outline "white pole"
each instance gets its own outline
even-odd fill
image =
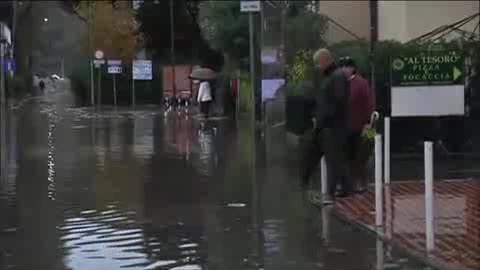
[[[390,119],[389,117],[385,117],[384,122],[384,137],[385,135],[384,141],[385,139],[384,146],[384,180],[386,185],[390,184]]]
[[[426,247],[428,253],[434,250],[434,216],[433,209],[434,205],[433,183],[433,142],[425,142],[424,150],[425,174],[425,197],[426,237]]]
[[[322,195],[326,195],[327,193],[327,167],[326,163],[325,156],[322,156],[321,161],[321,193]]]
[[[376,222],[376,226],[381,227],[383,224],[383,194],[382,171],[382,135],[376,135],[375,138],[375,204]]]

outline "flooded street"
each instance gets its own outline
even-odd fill
[[[373,236],[345,224],[334,217],[331,209],[320,209],[312,205],[298,188],[297,169],[281,128],[269,129],[256,142],[251,128],[245,123],[219,119],[210,121],[208,130],[201,130],[199,120],[187,113],[174,111],[167,113],[156,107],[138,107],[135,111],[107,108],[102,109],[74,108],[69,94],[50,92],[44,97],[35,98],[21,108],[6,113],[6,160],[1,168],[9,173],[0,181],[0,270],[67,269],[78,270],[143,269],[201,270],[292,269],[426,269],[422,265],[385,245]]]

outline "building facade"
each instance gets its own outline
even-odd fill
[[[452,24],[479,12],[479,1],[378,1],[378,36],[379,40],[397,40],[402,42],[406,42],[429,32],[441,26]],[[369,1],[365,0],[363,1],[320,1],[319,9],[321,14],[327,15],[331,19],[344,27],[359,37],[370,40],[370,12]],[[329,38],[331,42],[340,41],[353,38],[353,36],[333,25],[329,31]],[[471,32],[475,30],[480,20],[476,19],[462,27],[462,30]]]

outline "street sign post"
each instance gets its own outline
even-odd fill
[[[132,105],[134,106],[136,105],[135,92],[135,80],[152,80],[153,77],[152,72],[152,61],[150,60],[133,60],[132,65]]]
[[[255,58],[254,35],[254,13],[261,11],[261,1],[240,1],[240,8],[241,12],[247,12],[249,15],[249,39],[250,57],[249,62],[250,60],[250,76],[251,90],[254,97],[256,97],[255,88],[256,90],[255,65]],[[255,112],[257,107],[256,100],[255,98]],[[255,115],[254,119],[257,117]]]
[[[132,71],[133,79],[136,80],[152,80],[153,76],[152,75],[152,61],[148,60],[134,60],[133,62]]]
[[[117,106],[117,97],[116,78],[116,74],[121,74],[122,72],[122,61],[120,60],[109,60],[107,61],[108,69],[108,73],[111,74],[112,74],[113,86],[114,102],[114,106]]]
[[[100,59],[103,58],[103,52],[99,51],[98,50],[95,54],[96,59],[93,60],[93,63],[95,67],[98,71],[98,96],[97,101],[98,99],[98,105],[101,105],[101,98],[102,94],[101,85],[101,68],[105,63],[105,59]]]
[[[93,63],[96,68],[100,68],[101,66],[105,64],[105,60],[103,59],[95,59],[94,58]]]
[[[461,53],[451,50],[435,50],[433,51],[421,51],[402,55],[392,58],[391,63],[391,100],[392,116],[433,116],[464,115],[465,109],[464,93],[465,81],[464,71],[465,62],[464,57]]]
[[[240,2],[241,6],[241,12],[260,12],[261,10],[261,1],[242,1]]]

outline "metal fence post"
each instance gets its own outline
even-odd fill
[[[434,204],[433,181],[433,142],[425,142],[424,148],[425,184],[425,210],[426,232],[426,249],[428,253],[434,250]]]
[[[382,135],[376,135],[375,138],[375,207],[376,221],[375,223],[377,227],[383,226],[383,192],[382,169]]]
[[[384,142],[384,179],[386,185],[390,184],[390,141],[391,135],[390,130],[390,119],[389,117],[385,117],[384,122],[384,137],[385,135]]]
[[[325,156],[322,156],[321,161],[321,193],[322,195],[326,195],[327,193],[327,178],[328,176],[327,171],[328,169],[326,163]]]

